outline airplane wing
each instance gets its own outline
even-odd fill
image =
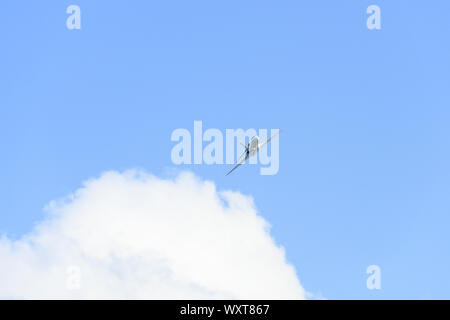
[[[264,142],[259,145],[259,149],[261,148],[272,140],[272,139],[278,135],[283,131],[281,130],[279,130],[279,131]]]
[[[229,171],[226,175],[227,176],[240,166],[249,158],[247,157],[246,157],[240,161],[233,169]]]

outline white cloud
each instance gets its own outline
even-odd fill
[[[9,240],[5,235],[0,240],[0,298],[54,298],[69,299],[76,298],[197,299],[233,298],[240,299],[303,299],[306,294],[299,282],[293,267],[286,262],[283,248],[276,245],[269,233],[269,225],[256,211],[251,198],[236,192],[218,192],[213,183],[202,181],[192,174],[183,173],[174,180],[164,180],[141,172],[129,171],[124,173],[108,172],[98,178],[86,182],[83,187],[66,199],[52,202],[47,206],[48,218],[36,226],[33,232],[16,241]]]

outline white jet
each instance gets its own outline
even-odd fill
[[[237,165],[225,175],[227,176],[240,166],[246,162],[249,158],[254,156],[258,153],[261,148],[269,142],[280,133],[283,131],[279,130],[277,134],[274,135],[262,143],[259,143],[259,137],[257,136],[252,137],[251,141],[246,145],[244,145],[241,141],[241,145],[245,146],[244,147],[244,151],[241,155],[238,160],[239,161]],[[242,159],[243,155],[245,157]]]

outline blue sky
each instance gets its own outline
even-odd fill
[[[216,183],[219,189],[234,189],[252,195],[261,215],[271,223],[273,237],[286,248],[287,258],[295,267],[304,287],[310,292],[329,299],[449,298],[450,195],[450,125],[450,84],[449,3],[445,1],[304,1],[90,1],[7,1],[0,3],[0,29],[2,48],[0,52],[0,134],[2,178],[0,184],[0,231],[15,239],[30,231],[45,215],[42,209],[50,200],[61,198],[79,188],[82,182],[105,171],[141,168],[160,176],[168,176],[172,170],[170,134],[177,128],[193,130],[193,120],[202,120],[204,128],[284,128],[280,143],[280,172],[274,176],[260,176],[258,166],[243,167],[228,177],[223,176],[231,166],[180,166]],[[373,264],[379,265],[382,273],[382,290],[374,291],[366,289],[366,267]],[[80,5],[82,14],[82,30],[66,29],[66,8],[71,4]],[[370,31],[366,27],[366,8],[372,4],[380,5],[382,29]]]

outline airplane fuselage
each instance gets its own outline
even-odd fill
[[[258,153],[259,149],[259,140],[258,136],[254,136],[249,143],[248,152],[248,157],[250,157],[254,156]]]

